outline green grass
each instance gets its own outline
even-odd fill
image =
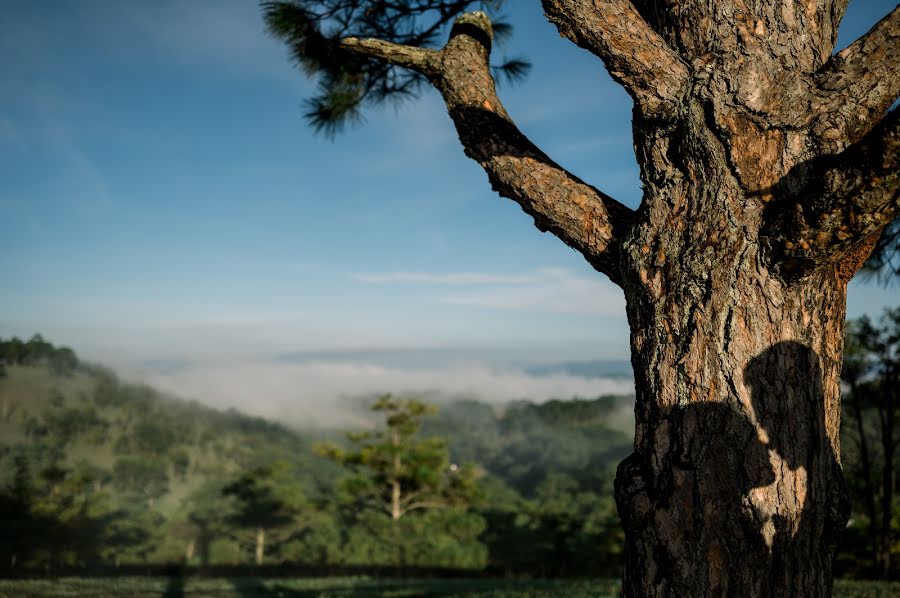
[[[56,580],[0,580],[0,598],[34,597],[49,598],[83,596],[100,597],[233,598],[270,598],[281,597],[304,598],[359,598],[378,597],[393,598],[436,597],[521,598],[592,597],[611,598],[618,595],[619,582],[608,580],[500,580],[480,579],[392,580],[350,577],[309,579],[241,578],[230,579],[222,578],[150,578],[125,577],[121,578],[64,578]]]
[[[56,598],[77,596],[147,598],[154,597],[177,598],[365,598],[372,597],[401,598],[428,597],[529,598],[611,598],[618,595],[619,583],[613,580],[525,580],[479,579],[388,580],[360,577],[303,579],[285,578],[203,578],[124,577],[120,578],[68,578],[40,580],[0,580],[0,597]],[[834,598],[889,598],[900,595],[900,583],[838,581],[835,586]]]

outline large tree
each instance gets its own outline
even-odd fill
[[[634,211],[560,167],[519,130],[497,96],[490,58],[494,30],[485,12],[460,13],[481,4],[490,10],[500,2],[433,0],[296,0],[264,4],[269,29],[288,43],[303,69],[320,75],[321,93],[309,103],[312,123],[325,128],[357,115],[360,106],[409,92],[426,81],[441,93],[466,154],[483,167],[494,190],[520,204],[540,230],[552,232],[625,291],[637,399],[634,451],[618,469],[615,494],[626,531],[625,594],[632,596],[825,596],[831,592],[833,549],[847,516],[846,493],[839,464],[840,379],[847,284],[898,212],[898,111],[888,111],[900,92],[900,9],[896,9],[846,49],[833,55],[837,29],[849,0],[542,0],[546,15],[564,37],[597,56],[633,99],[633,137],[644,190],[640,206]],[[437,36],[450,21],[449,39],[439,47]]]
[[[436,437],[417,439],[424,418],[436,412],[437,408],[414,398],[396,398],[389,394],[379,397],[371,406],[371,410],[385,414],[385,427],[376,430],[348,433],[348,441],[354,445],[353,450],[346,450],[333,443],[322,443],[315,447],[320,455],[353,469],[355,474],[345,481],[346,489],[390,516],[394,523],[412,512],[458,507],[465,509],[477,494],[475,473],[471,466],[451,464],[446,440]]]

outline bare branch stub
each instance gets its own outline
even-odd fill
[[[360,39],[351,37],[342,39],[340,44],[342,48],[382,60],[395,65],[405,67],[426,75],[435,74],[435,61],[438,55],[437,51],[427,48],[415,47],[374,39]]]
[[[619,246],[624,232],[632,223],[633,211],[579,179],[554,162],[538,148],[516,127],[498,98],[489,64],[492,31],[489,18],[483,12],[462,14],[455,23],[448,42],[441,51],[430,54],[418,48],[405,48],[372,40],[345,40],[343,46],[350,50],[416,69],[425,74],[442,95],[467,155],[479,163],[486,172],[493,187],[499,194],[516,202],[532,217],[540,230],[551,232],[579,252],[598,270],[620,285]]]

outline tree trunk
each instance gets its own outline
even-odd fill
[[[400,518],[402,514],[400,505],[401,491],[400,481],[394,480],[391,484],[391,514],[392,522],[396,523]]]
[[[393,430],[391,434],[391,439],[392,447],[394,452],[391,475],[391,514],[392,522],[396,523],[402,515],[401,504],[401,484],[400,477],[402,469],[402,465],[399,452],[400,440],[397,430]]]
[[[265,531],[263,527],[258,527],[256,533],[256,539],[255,560],[257,567],[263,564],[264,549],[265,541]]]
[[[727,155],[707,126],[704,110],[698,106],[683,127],[681,139],[656,134],[636,116],[635,128],[652,207],[626,240],[623,273],[636,386],[636,434],[633,454],[618,468],[615,494],[626,535],[624,591],[627,596],[830,596],[833,551],[849,512],[839,461],[840,379],[847,277],[840,265],[828,265],[795,278],[773,269],[758,236],[763,209],[748,199],[747,188],[735,174],[737,166],[756,168],[755,179],[772,177],[741,159],[763,150],[753,145]],[[674,142],[682,145],[679,162],[670,162]]]

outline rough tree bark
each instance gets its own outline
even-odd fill
[[[861,39],[832,57],[837,31],[847,0],[543,0],[544,9],[561,34],[601,58],[612,76],[632,95],[634,140],[645,192],[639,209],[631,210],[559,167],[519,131],[497,97],[488,62],[492,38],[490,20],[480,12],[460,16],[442,50],[414,48],[376,40],[344,39],[343,48],[419,71],[441,92],[465,151],[484,168],[495,191],[519,203],[541,230],[552,231],[625,290],[637,397],[634,452],[617,470],[616,495],[626,534],[626,596],[828,596],[831,590],[833,550],[849,511],[839,461],[840,375],[847,283],[867,257],[881,230],[898,212],[898,118],[888,111],[900,91],[900,9],[894,10]]]

